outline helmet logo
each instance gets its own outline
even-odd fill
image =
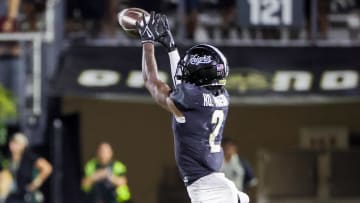
[[[190,62],[189,60],[190,64],[195,65],[204,64],[208,64],[212,62],[212,58],[211,60],[212,57],[207,55],[201,56],[195,55],[191,55]]]
[[[223,71],[225,68],[223,64],[217,64],[217,71]]]
[[[222,76],[225,70],[224,71],[225,67],[223,64],[217,64],[216,68],[217,66],[217,74],[218,76]]]

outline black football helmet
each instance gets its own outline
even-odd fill
[[[178,65],[175,77],[183,82],[191,83],[200,86],[224,86],[226,82],[226,77],[228,76],[229,70],[227,60],[224,56],[222,52],[215,47],[207,44],[201,44],[194,46],[187,51],[185,55],[180,61]]]

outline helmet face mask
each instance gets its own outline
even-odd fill
[[[187,51],[185,56],[181,60],[178,65],[176,75],[175,74],[176,79],[181,80],[184,82],[194,84],[198,86],[224,86],[226,82],[226,78],[229,71],[227,61],[221,52],[216,48],[210,45],[201,44],[195,46],[191,48]]]

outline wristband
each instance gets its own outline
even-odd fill
[[[176,50],[177,48],[178,47],[174,44],[172,45],[170,45],[168,49],[168,52],[170,56],[170,53]]]
[[[154,44],[154,41],[152,40],[145,40],[141,41],[142,44],[149,43],[150,43]]]

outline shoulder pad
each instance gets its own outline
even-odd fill
[[[182,83],[182,84],[177,85],[175,90],[171,93],[170,97],[178,109],[183,111],[193,109],[202,104],[202,100],[201,93],[198,88],[197,86],[190,84],[186,83]]]

